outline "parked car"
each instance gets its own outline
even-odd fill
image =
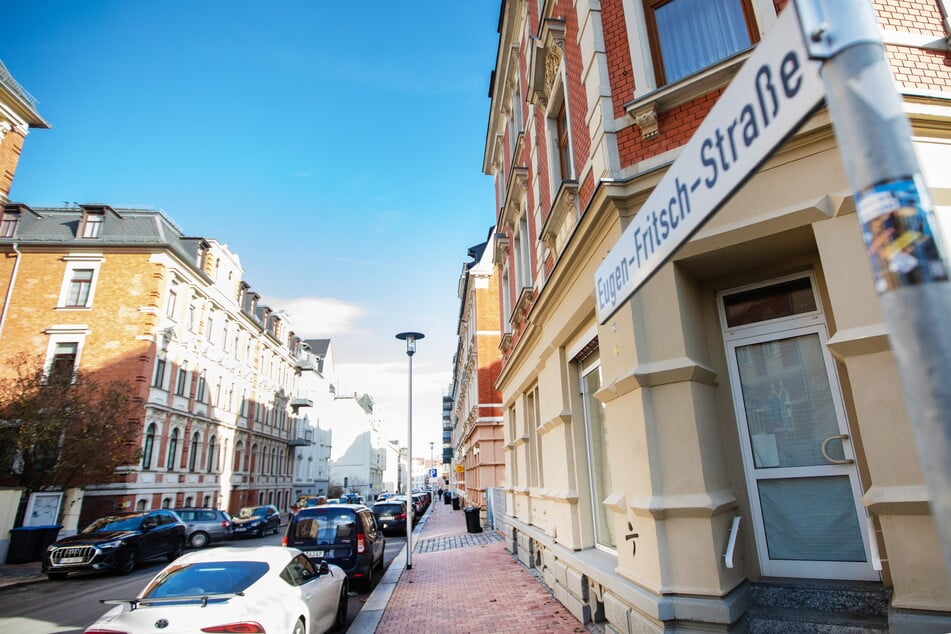
[[[325,563],[316,566],[298,550],[271,546],[244,548],[226,547],[188,553],[159,572],[137,597],[125,599],[107,599],[102,602],[115,606],[86,630],[86,634],[157,631],[180,632],[275,632],[301,634],[320,634],[333,629],[342,629],[346,620],[348,582],[345,573],[339,567]]]
[[[365,505],[337,504],[304,509],[292,516],[281,545],[301,549],[315,564],[324,561],[340,566],[347,574],[353,584],[367,590],[372,588],[375,571],[382,570],[385,544],[385,537],[379,529],[373,512]]]
[[[178,508],[173,509],[186,525],[186,541],[192,548],[202,548],[211,543],[229,540],[233,537],[232,518],[225,512],[217,509],[199,508]]]
[[[404,534],[406,530],[406,509],[405,502],[397,501],[382,501],[374,504],[371,509],[376,519],[379,529],[385,534]]]
[[[278,533],[280,529],[280,513],[274,505],[261,505],[263,506],[243,507],[232,519],[234,537],[242,537],[251,536],[262,537],[269,533]]]
[[[156,510],[114,514],[98,518],[79,533],[59,540],[48,547],[42,563],[42,569],[51,581],[63,579],[72,571],[114,571],[120,574],[129,574],[139,562],[158,558],[175,559],[184,551],[186,528],[184,523],[171,509]]]

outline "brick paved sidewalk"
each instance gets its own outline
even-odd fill
[[[468,534],[463,510],[452,511],[450,506],[437,499],[416,539],[411,570],[403,570],[391,594],[375,631],[380,634],[466,633],[546,632],[579,633],[589,631],[561,605],[537,579],[505,550],[501,535],[490,529],[482,533]]]

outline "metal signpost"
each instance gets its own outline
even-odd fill
[[[598,320],[601,325],[666,262],[741,185],[764,160],[826,99],[860,222],[902,382],[909,419],[914,433],[949,576],[951,572],[951,343],[951,337],[936,335],[935,324],[944,324],[951,313],[951,287],[948,262],[911,141],[910,127],[885,57],[881,34],[869,0],[794,0],[762,40],[597,269],[594,280]]]

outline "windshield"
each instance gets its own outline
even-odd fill
[[[265,516],[266,510],[264,507],[243,507],[239,512],[237,517],[243,519],[247,519],[253,517],[261,517]]]
[[[144,516],[140,515],[134,515],[132,516],[107,516],[98,519],[84,529],[82,533],[88,533],[112,531],[132,531],[139,530]]]
[[[142,598],[167,598],[221,594],[236,594],[244,591],[267,572],[269,566],[264,562],[247,561],[230,561],[226,562],[205,562],[182,566],[173,566],[162,573],[152,581],[143,593]]]

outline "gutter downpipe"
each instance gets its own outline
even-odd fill
[[[9,285],[6,294],[2,310],[0,313],[0,335],[2,335],[3,326],[4,326],[10,301],[12,294],[17,274],[21,256],[22,255],[18,248],[17,244],[13,243],[12,247],[14,252],[16,253],[16,259],[11,276]]]

